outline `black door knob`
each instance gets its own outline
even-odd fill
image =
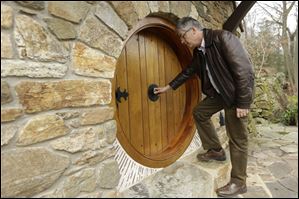
[[[148,96],[151,101],[157,101],[159,99],[159,95],[154,94],[154,88],[155,88],[159,87],[155,84],[151,84],[148,88]]]

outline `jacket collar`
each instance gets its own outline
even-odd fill
[[[205,48],[207,48],[211,46],[212,44],[213,33],[212,29],[205,29],[207,28],[203,29],[204,38],[205,44]]]

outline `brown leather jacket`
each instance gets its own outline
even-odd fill
[[[193,58],[189,66],[187,67],[168,84],[174,89],[176,89],[181,85],[190,77],[194,74],[197,74],[201,80],[202,84],[202,92],[209,96],[213,96],[216,92],[213,88],[209,80],[206,70],[205,60],[207,61],[210,73],[227,107],[235,106],[239,108],[249,108],[253,100],[254,74],[253,68],[247,53],[238,38],[230,32],[225,30],[218,30],[204,29],[205,48],[206,52],[204,56],[196,47],[193,52]]]

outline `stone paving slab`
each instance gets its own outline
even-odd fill
[[[298,198],[298,127],[288,127],[277,124],[268,124],[267,126],[257,125],[257,130],[259,133],[258,137],[253,137],[249,138],[249,150],[248,167],[247,171],[248,175],[247,182],[247,193],[237,196],[241,198]]]
[[[298,192],[295,192],[288,189],[282,185],[277,181],[274,182],[266,183],[267,186],[271,192],[273,198],[298,198]],[[297,185],[298,187],[298,182]]]
[[[242,193],[243,198],[269,198],[269,196],[266,192],[262,186],[249,186],[247,190],[247,193],[243,194]]]
[[[283,178],[278,181],[280,184],[291,191],[299,193],[298,192],[298,178],[291,176],[292,177]]]
[[[187,157],[179,161],[185,162],[189,162],[196,166],[197,167],[207,172],[212,175],[212,179],[214,179],[214,190],[225,185],[229,182],[230,178],[230,173],[231,167],[229,154],[228,149],[226,149],[227,159],[228,160],[222,161],[217,161],[203,162],[199,162],[197,158],[197,154],[202,153],[205,151],[201,148],[202,149],[197,150]]]
[[[142,181],[142,182],[135,185],[121,193],[120,197],[127,198],[185,198],[214,197],[214,188],[213,184],[212,177],[209,173],[199,168],[192,164],[184,162],[176,162],[170,166],[158,172]]]

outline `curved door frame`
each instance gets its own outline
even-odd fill
[[[179,130],[179,135],[183,135],[173,139],[174,146],[170,147],[166,150],[160,155],[155,155],[150,158],[146,157],[138,152],[126,139],[122,128],[117,130],[123,133],[117,133],[117,137],[123,148],[130,156],[134,160],[142,165],[154,168],[158,168],[167,166],[174,162],[182,155],[189,145],[194,135],[196,127],[195,126],[192,117],[192,109],[197,103],[200,98],[199,85],[197,78],[191,78],[186,84],[186,99],[185,112],[183,117],[182,124]],[[174,51],[182,67],[186,67],[191,60],[192,56],[191,51],[186,46],[181,43],[178,37],[175,32],[175,25],[163,19],[155,17],[147,17],[141,21],[130,31],[129,35],[125,41],[123,46],[125,46],[132,36],[145,29],[148,29],[152,31],[155,31],[169,43]],[[120,121],[116,113],[115,118],[117,122],[117,128],[121,128]],[[116,73],[113,82],[113,91],[115,91],[116,83]],[[112,102],[115,107],[115,110],[118,111],[116,106],[115,99],[114,93]]]

